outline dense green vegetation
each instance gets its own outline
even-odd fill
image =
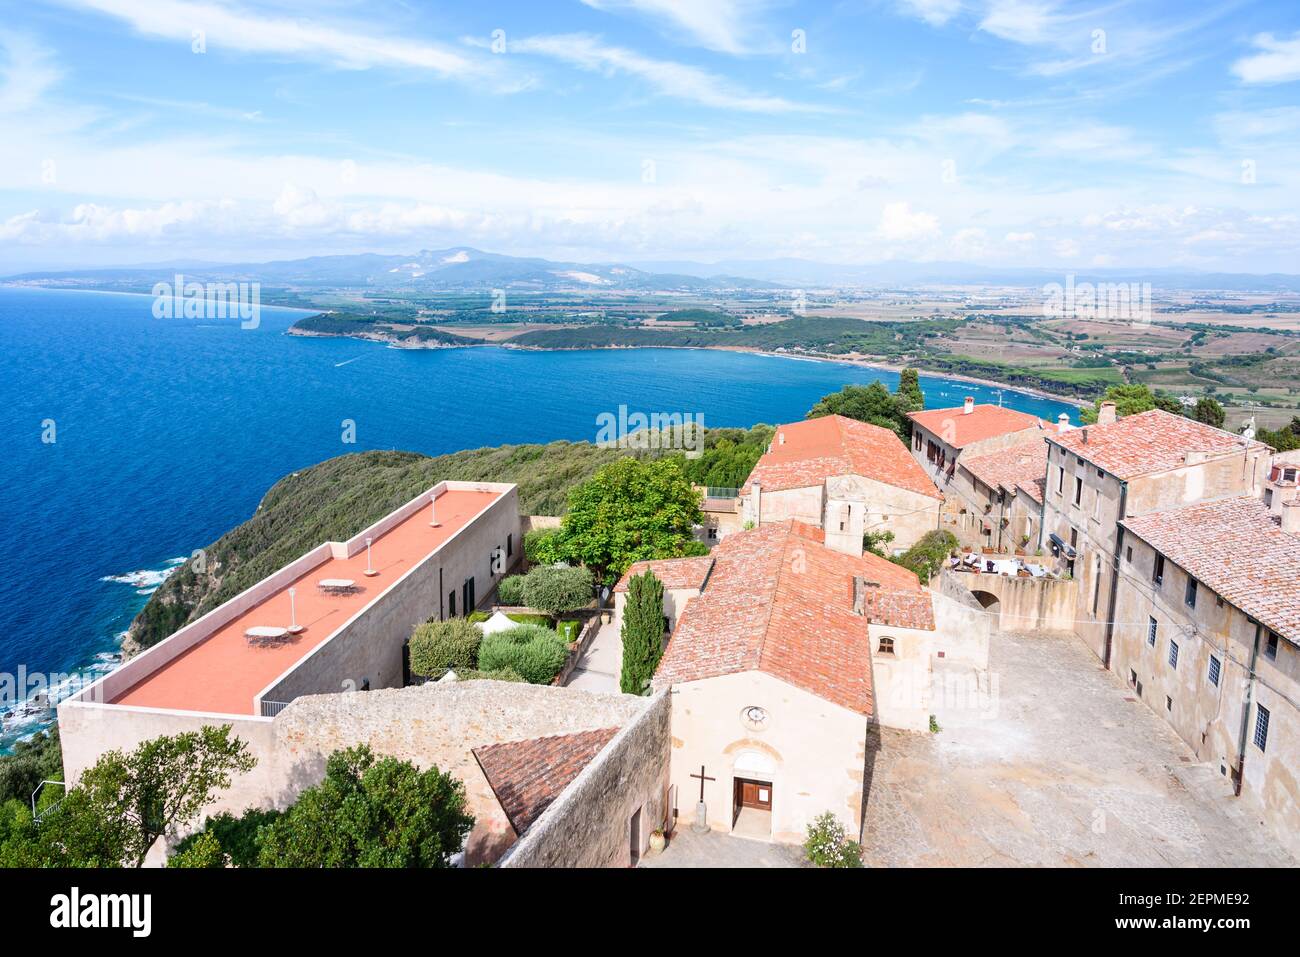
[[[1291,422],[1277,430],[1261,429],[1257,431],[1256,439],[1271,446],[1278,451],[1288,451],[1300,449],[1300,416],[1292,418]]]
[[[61,780],[63,776],[58,728],[55,724],[48,732],[38,733],[27,741],[20,741],[15,744],[10,754],[0,756],[0,804],[13,800],[29,804],[32,796],[43,780]],[[61,788],[54,787],[49,789],[61,796]]]
[[[26,803],[12,799],[0,807],[0,867],[140,867],[153,844],[165,834],[192,821],[221,792],[230,787],[233,776],[251,770],[256,763],[243,741],[231,735],[229,726],[207,728],[145,741],[128,754],[115,749],[105,753],[60,800],[38,809],[41,815],[36,821]]]
[[[621,630],[622,658],[620,689],[625,694],[646,694],[662,654],[662,641],[664,630],[663,603],[664,587],[648,568],[644,573],[630,577]]]
[[[747,430],[732,428],[706,430],[704,446],[698,458],[689,458],[684,454],[677,455],[686,478],[694,484],[709,487],[740,488],[761,456],[770,444],[775,430],[773,426],[759,424]]]
[[[308,317],[296,322],[293,328],[303,332],[323,334],[389,338],[402,341],[434,342],[449,345],[472,345],[481,344],[482,340],[453,334],[425,325],[418,324],[407,330],[395,330],[390,326],[393,321],[403,322],[402,318],[362,315],[338,312],[331,312]]]
[[[897,564],[914,572],[923,583],[927,583],[943,568],[949,555],[959,544],[957,538],[948,530],[936,529],[925,533],[918,541],[900,555],[891,559]]]
[[[522,592],[525,605],[553,617],[587,607],[594,599],[592,573],[585,567],[557,567],[544,565],[532,568],[524,578]]]
[[[478,626],[466,618],[452,618],[446,621],[431,620],[416,627],[409,640],[409,668],[413,674],[427,678],[439,678],[450,669],[458,671],[475,668],[483,635]]]
[[[434,767],[421,771],[410,762],[388,757],[376,759],[367,745],[333,753],[327,761],[324,782],[301,792],[293,805],[258,832],[258,865],[264,867],[318,868],[449,868],[452,855],[460,850],[475,821],[467,811],[464,786],[458,779]]]
[[[486,672],[506,671],[516,673],[530,684],[550,684],[560,671],[569,655],[566,641],[555,631],[541,625],[523,624],[513,628],[493,633],[484,637],[478,651],[478,668]]]
[[[693,538],[693,526],[701,524],[700,495],[684,476],[679,459],[671,457],[654,460],[622,459],[600,469],[593,477],[570,491],[568,510],[559,529],[524,543],[543,563],[558,560],[587,566],[598,579],[611,585],[632,563],[641,560],[705,554],[708,547]]]

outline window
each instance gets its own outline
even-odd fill
[[[1095,491],[1093,502],[1092,515],[1093,520],[1100,521],[1100,509],[1102,498],[1101,492],[1099,489]]]
[[[1273,489],[1264,489],[1264,504],[1271,507],[1273,500]]]
[[[1065,469],[1063,465],[1058,468],[1058,484],[1057,493],[1062,495],[1064,485],[1065,473]]]
[[[1172,700],[1171,696],[1166,695],[1166,710],[1172,713]]]
[[[1278,637],[1276,633],[1269,631],[1265,648],[1265,656],[1270,660],[1276,660],[1278,651]]]
[[[1216,656],[1212,655],[1209,658],[1208,672],[1207,677],[1210,684],[1215,687],[1219,686],[1221,671],[1221,662]]]
[[[455,618],[457,614],[456,607],[456,592],[454,589],[448,593],[448,611],[449,617]]]
[[[1158,621],[1153,617],[1149,617],[1147,642],[1149,646],[1154,647],[1157,641]]]
[[[1178,661],[1179,648],[1177,642],[1171,639],[1170,644],[1168,661],[1171,668],[1176,670]]]
[[[709,526],[707,530],[707,538],[711,541],[718,541],[718,529],[714,526]]]
[[[1255,728],[1253,739],[1256,746],[1263,752],[1266,748],[1270,714],[1268,709],[1261,705],[1257,706],[1257,712]]]
[[[1126,552],[1126,563],[1132,564],[1133,552],[1132,546],[1128,546]]]
[[[1098,478],[1104,478],[1105,473],[1103,469],[1097,467],[1096,472]]]
[[[1083,480],[1081,476],[1076,476],[1073,504],[1076,506],[1080,505],[1082,496],[1083,484]]]
[[[1157,586],[1161,585],[1163,581],[1165,566],[1165,560],[1163,555],[1157,554],[1154,560],[1152,581]]]
[[[893,656],[895,652],[894,649],[894,639],[891,637],[882,637],[879,642],[878,655],[884,655]]]
[[[1129,676],[1129,682],[1131,686],[1136,686],[1137,682],[1137,675],[1134,669],[1130,669]]]
[[[513,555],[513,534],[511,533],[507,535],[506,550],[507,559]]]
[[[1187,582],[1185,593],[1185,604],[1191,608],[1195,608],[1197,597],[1198,584],[1196,580],[1189,576]]]

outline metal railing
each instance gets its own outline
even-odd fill
[[[292,702],[269,701],[265,699],[261,701],[261,717],[274,717]]]
[[[705,493],[704,497],[708,499],[733,499],[739,497],[739,489],[727,487],[710,487],[705,487]]]

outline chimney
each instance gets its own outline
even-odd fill
[[[1097,420],[1097,426],[1106,425],[1114,423],[1117,419],[1116,406],[1114,402],[1102,402],[1099,408]]]
[[[963,414],[971,414],[974,410],[975,401],[973,397],[967,396],[964,401]]]
[[[761,499],[762,487],[760,482],[753,482],[751,485],[751,502],[752,520],[754,527],[758,527],[761,523]]]
[[[1057,427],[1058,434],[1066,431],[1070,430],[1071,426],[1068,413],[1063,412],[1058,416]]]
[[[785,442],[785,436],[783,432],[778,432],[777,435],[778,441],[778,445],[784,446]]]
[[[1082,443],[1086,445],[1088,442],[1088,429],[1085,425],[1081,430]]]
[[[1293,536],[1300,537],[1300,500],[1293,500],[1283,503],[1281,511],[1281,528],[1283,532]]]

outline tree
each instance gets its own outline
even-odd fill
[[[554,616],[589,606],[593,599],[593,585],[592,574],[587,568],[571,567],[539,566],[530,570],[523,582],[522,595],[524,603],[529,607]]]
[[[644,694],[661,658],[664,627],[663,604],[664,587],[648,568],[643,574],[634,576],[629,579],[621,632],[623,653],[620,686],[622,692],[630,694]]]
[[[566,561],[560,528],[537,528],[525,533],[523,544],[525,556],[529,563],[536,565],[543,565]]]
[[[125,862],[140,867],[153,844],[174,827],[190,822],[222,791],[230,787],[233,774],[250,772],[256,763],[242,740],[231,735],[231,727],[227,725],[146,740],[128,755],[116,750],[104,753],[94,766],[85,772],[77,786],[59,806],[59,811],[79,791],[85,798],[87,814],[99,818],[106,832],[120,841]]]
[[[228,812],[223,812],[207,819],[202,830],[191,834],[178,843],[174,856],[168,860],[168,867],[230,866],[245,868],[256,867],[260,849],[260,835],[263,829],[279,817],[280,811],[251,808],[238,817]],[[215,850],[220,853],[222,864],[210,863],[216,858],[211,844],[215,844]],[[197,847],[201,843],[210,846]],[[184,855],[185,860],[177,862]]]
[[[903,553],[891,560],[915,573],[923,583],[927,583],[940,571],[951,551],[960,543],[952,533],[945,530],[936,529],[927,532],[915,543]]]
[[[224,868],[230,865],[230,859],[223,851],[220,841],[212,832],[205,830],[197,834],[194,841],[168,859],[167,866],[171,868]]]
[[[889,547],[895,537],[893,531],[865,531],[863,535],[863,550],[885,558],[889,558]]]
[[[422,772],[410,762],[388,757],[376,760],[368,746],[364,745],[333,753],[327,760],[324,782],[303,791],[293,805],[262,831],[259,866],[314,868],[326,867],[445,868],[461,848],[475,821],[467,812],[464,785],[434,766]]]
[[[643,461],[628,456],[598,470],[592,478],[570,491],[569,508],[561,526],[562,551],[591,569],[601,581],[612,584],[634,561],[678,557],[707,553],[707,548],[693,539],[693,526],[701,524],[700,497],[682,473],[680,462],[673,458]]]
[[[1216,399],[1206,396],[1200,398],[1191,412],[1190,417],[1200,422],[1211,425],[1217,428],[1223,428],[1226,416],[1223,406]]]
[[[414,629],[409,642],[409,665],[412,673],[427,678],[439,678],[450,669],[456,670],[473,668],[476,664],[479,647],[483,637],[481,629],[466,618],[453,618],[446,621],[431,621],[420,624]]]
[[[902,413],[920,411],[925,408],[924,396],[919,383],[919,373],[917,369],[910,367],[901,370],[899,384],[894,393],[897,406]]]
[[[1153,393],[1150,388],[1142,384],[1127,384],[1109,387],[1101,399],[1096,400],[1093,407],[1086,407],[1081,410],[1080,416],[1083,424],[1095,424],[1102,402],[1115,402],[1117,417],[1122,417],[1159,408],[1176,415],[1182,415],[1182,408],[1178,400],[1168,395]]]
[[[910,422],[900,407],[898,399],[888,391],[882,383],[876,381],[867,386],[857,385],[847,385],[839,392],[826,395],[811,408],[807,415],[809,419],[835,414],[892,430],[904,441],[910,436]]]
[[[1287,426],[1275,431],[1259,428],[1256,434],[1257,439],[1280,452],[1300,449],[1300,416],[1296,416]]]
[[[831,812],[824,812],[808,825],[804,848],[810,861],[817,867],[834,868],[861,868],[862,864],[860,845],[849,838],[844,827]]]

